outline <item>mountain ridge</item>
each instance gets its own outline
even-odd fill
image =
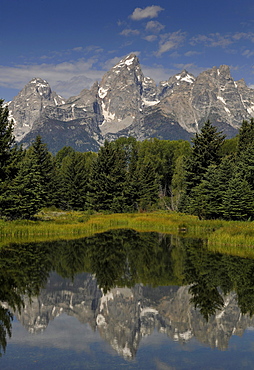
[[[144,76],[138,59],[135,54],[129,54],[107,72],[100,82],[96,82],[90,89],[84,89],[76,96],[64,99],[56,93],[52,91],[47,81],[37,78],[32,79],[9,104],[10,118],[14,119],[14,134],[18,142],[22,143],[25,147],[30,145],[37,135],[42,136],[43,141],[47,143],[50,151],[56,152],[66,145],[72,146],[75,150],[84,151],[97,151],[105,139],[114,140],[121,136],[133,136],[139,140],[143,140],[155,137],[162,139],[173,140],[183,139],[190,140],[193,135],[199,131],[205,121],[209,120],[229,137],[233,137],[237,132],[243,120],[251,118],[254,114],[254,89],[247,87],[244,80],[234,81],[231,75],[229,66],[223,65],[202,72],[196,77],[185,70],[156,85],[152,78]]]

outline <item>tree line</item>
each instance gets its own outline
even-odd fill
[[[254,216],[253,194],[254,190],[254,120],[244,121],[236,138],[225,140],[224,136],[209,122],[205,122],[200,132],[193,137],[192,144],[183,140],[176,141],[160,140],[155,138],[139,142],[133,137],[122,137],[113,142],[105,141],[98,153],[88,152],[83,153],[75,151],[70,147],[64,147],[55,155],[51,154],[39,135],[27,150],[16,144],[13,134],[13,125],[8,116],[8,108],[0,99],[0,217],[7,219],[31,218],[44,207],[55,207],[65,210],[86,210],[100,212],[131,212],[161,209],[180,211],[196,215],[200,218],[212,219],[219,218],[231,220],[248,220]]]

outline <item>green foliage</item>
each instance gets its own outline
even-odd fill
[[[9,161],[11,154],[11,148],[14,143],[13,128],[13,122],[8,119],[9,114],[8,107],[8,105],[4,106],[4,100],[0,99],[0,182],[4,181],[6,176],[6,166]]]
[[[240,154],[248,148],[246,147],[252,146],[254,143],[254,120],[252,117],[251,120],[248,122],[247,120],[243,120],[241,128],[239,130],[238,141],[238,145],[237,149],[238,154]]]
[[[234,156],[237,152],[238,142],[238,136],[235,137],[230,139],[225,139],[225,140],[222,145],[220,149],[220,156],[223,157],[227,156],[232,155]]]
[[[88,207],[96,210],[97,211],[101,210],[104,211],[120,212],[123,210],[124,198],[124,186],[126,179],[126,169],[125,154],[123,150],[116,146],[111,144],[106,140],[104,144],[100,149],[97,158],[92,163],[91,173],[89,181]]]
[[[23,218],[28,219],[41,209],[45,195],[43,187],[41,184],[41,175],[33,152],[29,152],[25,157],[20,164],[19,170],[16,177],[13,180],[11,184],[6,191],[0,198],[0,202],[3,208],[1,214],[9,219],[14,219]]]
[[[250,187],[249,183],[244,179],[241,173],[237,172],[230,180],[228,184],[228,188],[223,195],[223,201],[222,206],[225,219],[230,220],[247,220],[253,216],[253,192]]]
[[[61,166],[59,169],[59,176],[58,203],[61,207],[63,209],[84,210],[87,200],[88,185],[92,162],[96,159],[96,155],[90,152],[86,153],[72,152],[70,154],[65,156],[62,161]]]
[[[113,142],[106,141],[97,153],[77,153],[70,147],[64,147],[53,157],[39,135],[26,151],[14,145],[13,128],[8,118],[8,108],[3,106],[4,101],[0,100],[0,216],[9,219],[30,218],[43,207],[53,206],[66,210],[85,210],[113,213],[143,211],[158,209],[177,210],[197,215],[201,219],[211,219],[222,218],[239,220],[253,218],[254,206],[252,201],[246,202],[254,190],[254,120],[244,121],[237,137],[227,140],[209,121],[205,122],[199,134],[194,137],[192,148],[187,141],[178,141],[160,140],[155,138],[139,142],[134,138],[122,137]]]
[[[203,178],[209,166],[214,164],[215,165],[219,164],[220,160],[220,150],[224,140],[224,137],[221,132],[217,132],[217,129],[208,120],[202,128],[200,134],[196,134],[195,138],[193,140],[193,144],[192,151],[190,156],[186,162],[186,175],[185,179],[186,185],[186,193],[189,194],[193,188],[199,184]]]
[[[52,204],[54,197],[54,195],[57,189],[56,176],[55,170],[53,162],[53,156],[48,152],[47,145],[42,142],[42,138],[39,136],[37,136],[31,147],[28,150],[28,156],[31,152],[31,155],[35,163],[33,164],[37,166],[38,173],[40,177],[40,185],[42,189],[41,198],[41,207],[48,206]]]

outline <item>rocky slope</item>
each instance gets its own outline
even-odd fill
[[[203,72],[196,77],[184,70],[180,73],[156,85],[152,79],[144,76],[138,59],[134,54],[130,54],[105,74],[100,83],[95,83],[90,90],[85,89],[77,96],[65,100],[52,91],[46,81],[36,78],[29,82],[13,100],[9,105],[10,114],[15,124],[14,132],[17,140],[28,146],[37,135],[41,135],[51,151],[55,152],[65,145],[70,145],[79,151],[97,150],[105,138],[113,140],[121,136],[133,136],[140,140],[155,137],[174,140],[179,139],[189,140],[195,133],[199,131],[203,123],[208,119],[229,137],[235,135],[243,120],[254,116],[254,89],[248,88],[243,80],[235,82],[232,77],[228,66],[224,65]]]
[[[64,313],[77,318],[81,324],[89,323],[92,328],[98,330],[102,338],[106,340],[118,353],[126,358],[134,358],[143,337],[151,334],[156,329],[163,335],[169,336],[172,340],[184,343],[194,338],[201,343],[222,350],[226,348],[232,335],[242,335],[246,328],[254,325],[253,319],[246,315],[242,315],[238,307],[236,293],[231,293],[224,298],[224,308],[206,321],[200,313],[190,302],[189,286],[178,287],[172,286],[154,288],[146,287],[141,284],[137,284],[132,288],[115,288],[105,294],[98,288],[96,280],[92,274],[83,274],[76,276],[74,281],[63,279],[53,272],[46,287],[41,292],[40,297],[34,297],[31,301],[25,298],[25,305],[21,313],[16,313],[17,318],[27,330],[34,334],[39,333],[47,328],[51,320]]]

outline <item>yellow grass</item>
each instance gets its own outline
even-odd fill
[[[200,220],[195,216],[187,215],[178,213],[162,212],[123,214],[100,214],[90,215],[85,212],[79,212],[46,211],[39,213],[37,221],[14,221],[10,222],[0,221],[0,244],[5,245],[11,242],[25,242],[32,241],[36,242],[49,240],[66,239],[75,239],[92,235],[99,232],[103,232],[112,229],[129,228],[142,232],[156,232],[173,234],[184,237],[197,238],[202,238],[207,240],[207,246],[210,250],[249,257],[250,256],[254,257],[254,222],[229,222],[218,220]]]

